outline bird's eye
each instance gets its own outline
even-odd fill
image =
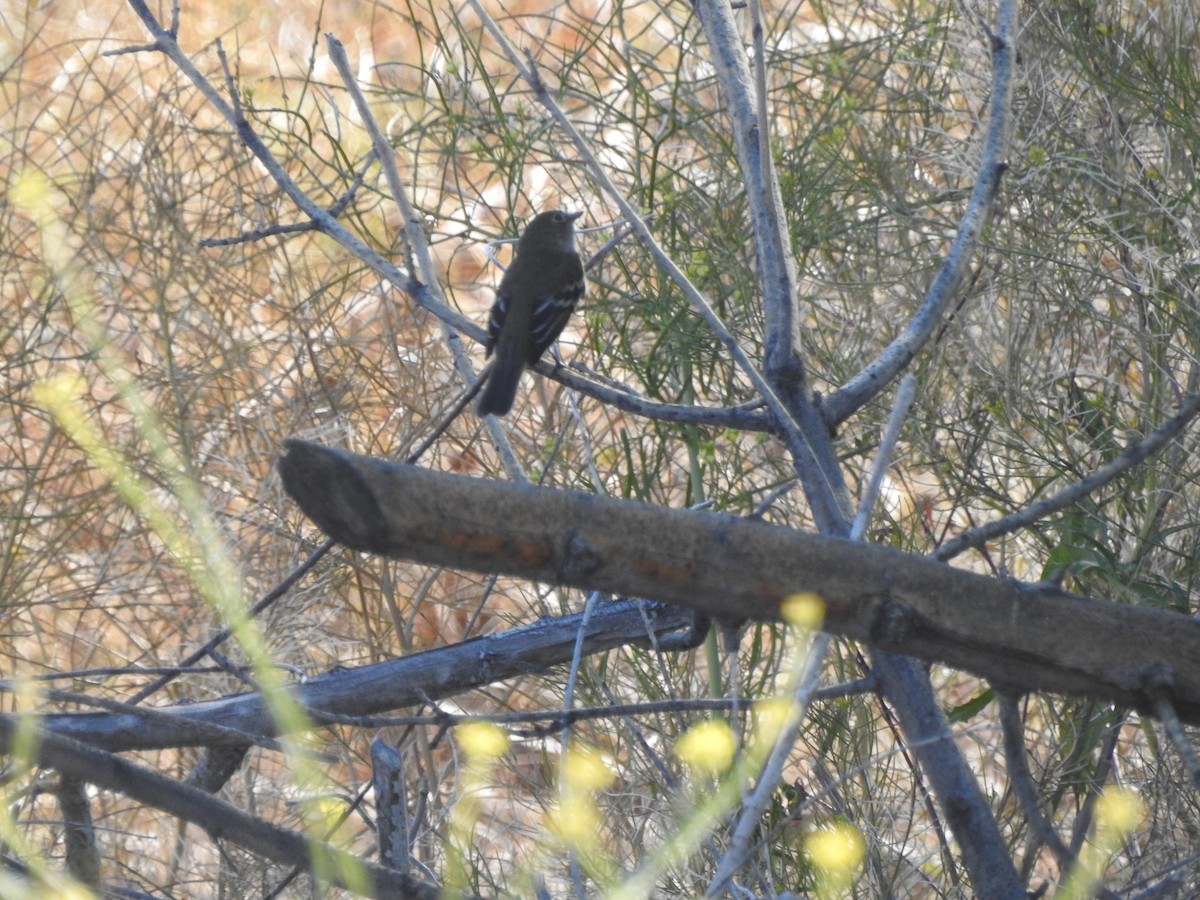
[[[562,222],[566,220],[566,216],[562,211],[558,211],[555,215],[555,221]]]

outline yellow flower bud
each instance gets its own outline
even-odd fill
[[[716,775],[728,769],[733,761],[735,749],[734,734],[726,722],[709,720],[693,726],[680,738],[675,747],[675,753],[684,762],[695,769],[709,774]]]
[[[458,742],[464,753],[469,764],[488,764],[508,751],[509,740],[505,732],[498,726],[489,722],[473,721],[460,726],[456,732]]]
[[[823,625],[825,613],[825,603],[817,594],[810,592],[791,594],[781,602],[781,613],[784,619],[792,626],[810,631],[819,630]]]

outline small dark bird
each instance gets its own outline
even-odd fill
[[[583,262],[575,247],[574,222],[583,214],[552,210],[537,215],[528,225],[518,241],[515,257],[501,279],[491,311],[488,325],[487,354],[495,353],[495,362],[477,407],[478,415],[504,415],[510,412],[524,367],[535,364],[561,333],[584,292],[585,283]]]

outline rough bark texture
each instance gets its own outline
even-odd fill
[[[1034,590],[892,550],[713,513],[674,510],[591,495],[439,473],[290,440],[279,467],[287,490],[325,533],[351,548],[410,560],[657,599],[723,618],[778,619],[780,600],[796,592],[815,591],[827,604],[825,628],[886,650],[937,661],[981,675],[1012,691],[1040,690],[1081,695],[1147,710],[1156,696],[1167,696],[1185,721],[1200,722],[1200,624],[1182,615],[1084,598],[1055,590]]]

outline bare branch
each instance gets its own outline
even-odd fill
[[[439,888],[403,874],[372,865],[330,846],[317,844],[299,834],[246,814],[237,808],[198,789],[173,780],[152,769],[54,734],[39,734],[35,752],[37,765],[58,770],[64,776],[111,790],[195,824],[207,831],[213,839],[230,841],[274,861],[311,871],[318,856],[327,864],[322,867],[336,885],[366,891],[369,897],[411,900],[434,900],[445,895]],[[0,740],[9,745],[15,725],[11,717],[0,718]]]
[[[953,300],[972,259],[984,228],[989,220],[1007,164],[1004,159],[1010,122],[1015,54],[1016,0],[1005,0],[999,4],[996,34],[990,34],[994,70],[987,126],[978,175],[955,237],[944,261],[928,290],[916,315],[900,335],[857,375],[823,401],[823,411],[831,425],[839,424],[879,393],[906,367],[927,342]]]
[[[1162,723],[1165,731],[1183,766],[1193,791],[1200,792],[1200,754],[1193,745],[1168,696],[1155,697],[1154,712]]]
[[[405,225],[404,233],[409,257],[408,263],[410,270],[419,270],[427,288],[440,304],[446,304],[441,289],[420,218],[403,188],[395,162],[393,149],[377,122],[369,105],[359,88],[357,79],[352,71],[342,43],[333,34],[325,34],[331,60],[337,69],[371,139],[373,155],[380,162],[393,200],[401,211]]]
[[[881,649],[878,644],[870,649],[873,669],[881,680],[884,692],[902,724],[906,742],[916,750],[924,773],[938,799],[946,822],[960,847],[963,863],[970,876],[975,896],[989,900],[1007,900],[1023,896],[1023,889],[994,815],[974,776],[957,747],[941,704],[930,689],[928,674],[918,660]],[[987,637],[981,633],[976,639],[986,643]]]
[[[403,753],[377,736],[371,743],[372,779],[376,801],[376,830],[381,863],[407,875],[412,869],[409,842],[409,829]]]
[[[764,365],[773,383],[791,405],[797,402],[811,403],[811,398],[802,395],[806,376],[798,350],[799,330],[796,313],[796,266],[782,214],[783,204],[771,156],[766,88],[766,66],[761,13],[756,2],[750,5],[756,52],[754,86],[745,49],[729,4],[718,0],[702,0],[697,6],[724,101],[724,112],[730,119],[753,229],[765,320],[764,343]]]
[[[904,422],[915,396],[916,378],[909,373],[902,380],[888,422],[872,467],[868,485],[863,495],[849,535],[851,540],[862,540],[873,508],[878,496],[884,476],[892,461],[892,457]]]
[[[572,657],[582,617],[577,614],[518,628],[389,661],[312,677],[293,687],[295,697],[315,724],[333,723],[424,704],[494,682],[567,663]],[[244,746],[248,736],[270,739],[275,726],[265,712],[261,696],[249,693],[217,700],[156,709],[153,716],[140,709],[110,713],[50,714],[36,718],[43,729],[112,750],[147,749],[174,746]],[[584,652],[595,653],[646,640],[648,632],[666,635],[687,629],[693,614],[685,609],[628,601],[604,604],[593,613],[585,635]]]
[[[1002,731],[1006,767],[1009,783],[1016,795],[1032,831],[1032,836],[1037,843],[1049,847],[1062,870],[1066,871],[1075,861],[1075,856],[1055,830],[1042,810],[1037,789],[1027,763],[1024,739],[1024,723],[1020,713],[1019,696],[1006,691],[999,691],[997,695]]]
[[[151,48],[166,55],[189,79],[205,98],[235,130],[240,140],[263,166],[288,197],[313,223],[316,228],[334,240],[388,282],[407,293],[413,300],[443,321],[481,341],[485,338],[482,328],[445,304],[411,273],[399,269],[350,232],[327,211],[318,206],[294,181],[240,112],[226,100],[200,72],[179,46],[173,33],[164,29],[143,0],[129,0],[130,5],[154,38]]]
[[[64,839],[67,868],[71,875],[83,883],[92,887],[99,886],[101,862],[97,848],[95,828],[84,780],[64,773],[53,791],[59,803],[64,824]]]
[[[782,213],[782,199],[771,156],[765,87],[766,81],[765,54],[760,9],[752,8],[755,31],[758,90],[752,90],[748,61],[729,5],[715,0],[701,0],[698,7],[715,71],[725,99],[725,113],[730,117],[754,233],[760,285],[763,293],[765,376],[789,413],[784,423],[796,422],[782,434],[820,531],[829,534],[846,534],[852,509],[827,423],[808,392],[804,363],[799,352],[799,330],[796,308],[796,266]]]
[[[1200,394],[1191,394],[1184,397],[1176,414],[1144,440],[1131,446],[1112,461],[1074,484],[1053,495],[988,524],[966,531],[939,547],[933,555],[936,559],[949,560],[968,549],[982,546],[989,540],[1024,528],[1075,503],[1109,483],[1153,455],[1181,433],[1200,411]]]

